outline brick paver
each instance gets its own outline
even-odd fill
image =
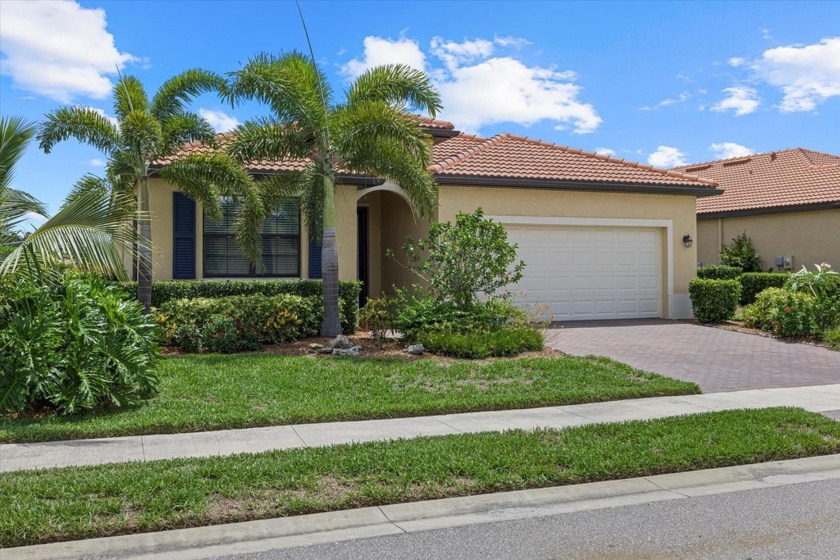
[[[546,338],[549,345],[568,354],[579,355],[603,355],[639,368],[675,378],[698,383],[704,392],[714,392],[830,384],[840,383],[840,353],[823,348],[801,343],[790,343],[770,338],[693,324],[659,320],[641,321],[582,322],[561,324],[549,329]]]

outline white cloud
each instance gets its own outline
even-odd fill
[[[114,38],[107,30],[105,11],[101,8],[91,9],[84,8],[75,1],[0,2],[0,49],[3,55],[2,73],[10,76],[15,87],[51,98],[63,103],[70,103],[74,97],[104,98],[111,93],[111,82],[107,76],[116,74],[116,69],[138,59],[131,54],[119,52],[114,44]]]
[[[608,156],[613,156],[617,155],[615,150],[603,147],[598,147],[595,149],[595,153]]]
[[[741,66],[745,63],[745,59],[741,57],[733,57],[728,60],[728,64],[733,67],[737,67]]]
[[[93,159],[92,159],[88,162],[90,166],[101,168],[105,167],[107,163],[105,160],[99,158],[95,158]]]
[[[808,45],[798,45],[778,47],[765,51],[760,59],[755,62],[752,67],[759,79],[771,85],[781,88],[784,96],[778,108],[783,112],[813,111],[817,105],[832,97],[840,96],[840,37],[824,38],[819,43]]]
[[[729,96],[711,107],[711,111],[724,112],[728,110],[733,110],[735,116],[742,116],[753,112],[760,104],[758,97],[758,93],[756,89],[748,86],[734,86],[722,90]]]
[[[763,39],[767,40],[771,40],[774,38],[771,34],[771,29],[765,28],[760,28],[759,31],[761,32]]]
[[[660,168],[669,168],[686,165],[687,161],[685,160],[686,154],[675,147],[664,146],[660,145],[657,150],[649,155],[647,160],[650,165]]]
[[[518,49],[528,45],[531,45],[532,43],[526,39],[517,37],[509,36],[502,37],[496,36],[494,38],[494,43],[503,47],[513,47]]]
[[[714,153],[717,159],[727,159],[747,156],[756,152],[752,149],[736,143],[730,142],[724,142],[720,143],[714,143],[709,146],[709,150]]]
[[[575,133],[593,132],[603,122],[593,105],[579,100],[582,88],[574,83],[577,76],[573,71],[560,71],[553,67],[528,66],[516,58],[496,54],[496,47],[520,46],[526,44],[512,38],[476,39],[460,42],[448,41],[436,36],[431,42],[428,59],[417,41],[404,37],[394,40],[378,37],[366,37],[364,41],[364,57],[352,59],[342,67],[342,73],[349,78],[357,76],[367,69],[380,64],[401,63],[426,71],[442,96],[444,111],[442,117],[452,121],[462,130],[478,130],[483,126],[510,121],[526,126],[542,121],[552,121],[555,126],[570,125]]]
[[[216,132],[220,133],[227,132],[237,127],[240,123],[236,118],[221,111],[217,111],[202,108],[198,109],[198,115],[203,118],[213,127]]]
[[[673,98],[667,98],[661,101],[653,106],[644,106],[639,108],[640,111],[652,111],[662,107],[666,107],[672,105],[682,103],[688,100],[692,97],[690,93],[686,91],[682,91],[677,97]]]

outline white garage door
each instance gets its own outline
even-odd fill
[[[662,316],[662,271],[661,230],[655,228],[539,226],[507,225],[509,241],[519,244],[518,255],[526,264],[523,280],[516,286],[525,302],[547,307],[542,315],[556,321],[635,318],[656,318]]]

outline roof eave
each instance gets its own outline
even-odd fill
[[[712,219],[751,216],[786,213],[825,210],[840,209],[840,201],[834,201],[832,202],[825,202],[806,204],[783,206],[779,206],[732,210],[722,211],[697,212],[697,219]]]
[[[442,175],[434,174],[435,181],[442,186],[450,185],[455,186],[482,186],[500,188],[539,188],[549,190],[562,190],[604,192],[613,192],[655,194],[670,194],[689,195],[701,197],[723,194],[723,191],[710,186],[613,182],[577,181],[560,181],[554,180],[472,176],[456,175]]]

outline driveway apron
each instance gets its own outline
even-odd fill
[[[546,334],[546,341],[549,346],[571,355],[602,355],[644,370],[679,379],[698,383],[704,392],[718,392],[831,384],[840,383],[840,352],[802,343],[790,343],[771,338],[694,324],[660,320],[640,320],[636,321],[595,321],[560,323],[549,328]]]

